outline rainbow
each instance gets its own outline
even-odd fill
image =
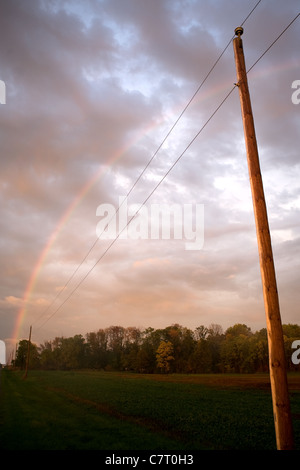
[[[44,264],[49,253],[59,234],[77,207],[95,184],[115,162],[122,158],[125,153],[145,135],[158,125],[156,121],[155,123],[151,123],[140,132],[138,136],[134,137],[126,144],[114,152],[93,176],[93,177],[84,184],[61,217],[39,256],[34,268],[31,274],[24,293],[21,304],[22,305],[18,312],[17,317],[12,336],[14,345],[22,337],[21,332],[27,311],[27,307],[34,290],[39,274]]]
[[[22,301],[22,306],[19,310],[13,332],[13,340],[15,344],[18,341],[27,311],[27,307],[37,281],[38,276],[42,268],[47,256],[59,234],[69,219],[76,208],[83,199],[98,180],[108,169],[112,165],[123,156],[126,151],[133,145],[138,142],[141,138],[163,122],[163,116],[158,122],[152,123],[142,130],[138,136],[134,138],[123,147],[119,149],[109,158],[104,166],[102,165],[98,172],[82,187],[60,219],[56,227],[42,251],[30,276]],[[288,68],[292,69],[296,68],[295,62],[289,63],[286,61],[278,65],[269,67],[267,73],[265,70],[255,71],[254,76],[257,78],[287,69]],[[231,83],[222,84],[209,89],[201,96],[197,97],[196,102],[202,102],[206,100],[210,97],[229,88]]]
[[[18,340],[22,326],[23,321],[27,310],[27,306],[36,283],[37,279],[48,254],[56,240],[58,235],[73,213],[76,208],[100,176],[98,172],[94,177],[85,184],[64,213],[60,219],[54,231],[53,231],[41,253],[32,272],[22,300],[22,306],[18,313],[17,319],[13,335],[15,342]],[[101,173],[104,173],[103,169],[101,169]]]

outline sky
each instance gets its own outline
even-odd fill
[[[83,334],[113,325],[161,328],[177,323],[193,330],[201,325],[220,324],[224,330],[237,323],[247,324],[254,332],[266,326],[256,235],[238,88],[234,89],[217,112],[213,114],[234,86],[236,74],[232,41],[235,28],[243,23],[243,41],[247,71],[299,13],[299,0],[274,1],[236,0],[85,0],[0,0],[0,77],[6,88],[5,103],[0,105],[1,165],[0,177],[1,227],[0,337],[10,350],[32,330],[32,341],[39,344],[59,336]],[[300,105],[292,100],[294,82],[299,79],[299,17],[248,73],[248,79],[274,255],[282,322],[299,324],[300,182]],[[182,215],[188,206],[194,218],[183,218],[181,228],[191,220],[204,238],[197,249],[187,250],[187,232],[176,238],[172,229],[168,237],[139,237],[138,224],[132,226],[134,230],[114,239],[108,234],[100,236],[99,229],[110,209],[118,216],[119,202],[125,200],[122,215],[133,215],[137,207],[142,207],[134,221],[154,223],[149,214],[153,207],[176,207]],[[208,77],[204,79],[225,48],[224,53]],[[203,217],[196,217],[196,208],[203,208]]]

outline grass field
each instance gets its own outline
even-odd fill
[[[144,375],[126,373],[87,371],[30,371],[26,380],[22,379],[24,373],[2,369],[0,377],[0,448],[10,450],[191,450],[271,450],[276,448],[269,380],[268,375]],[[296,448],[300,450],[300,373],[289,376],[291,402]]]

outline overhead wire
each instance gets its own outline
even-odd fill
[[[130,195],[149,167],[154,159],[177,125],[190,105],[191,105],[197,95],[211,74],[231,43],[232,38],[228,43],[211,68],[200,84],[179,115],[161,142],[144,168],[135,181],[126,195],[123,199],[121,203],[117,208],[116,213],[113,217],[117,215],[123,205],[128,199]],[[66,288],[92,251],[107,228],[112,220],[112,217],[107,223],[102,232],[96,239],[93,243],[88,251],[80,263],[62,288],[57,294],[50,305],[48,306],[42,314],[36,321],[39,321],[40,317],[45,315],[61,294]]]
[[[244,24],[252,14],[257,7],[261,1],[262,0],[259,0],[254,6],[247,16],[244,20],[240,25],[241,26],[245,25]],[[233,37],[234,39],[234,36]]]
[[[247,73],[248,74],[253,68],[262,58],[274,45],[280,38],[289,28],[296,20],[300,15],[300,13],[298,13],[295,17],[287,26],[277,37],[270,45],[261,55],[248,70]]]
[[[109,245],[98,259],[85,275],[78,283],[63,302],[43,324],[39,328],[43,326],[56,314],[69,299],[80,286],[89,275],[99,263],[119,238],[121,235],[128,227],[134,218],[137,216],[141,209],[147,202],[172,170],[197,138],[201,133],[217,112],[222,106],[229,97],[237,85],[234,86],[227,94],[215,110],[210,116],[202,127],[193,138],[186,147],[183,151],[156,185],[140,206],[135,213],[127,223],[111,242]]]
[[[186,152],[204,129],[231,94],[236,86],[234,86],[222,101],[202,127],[197,133],[184,150],[161,179],[145,200],[138,210],[123,229],[106,249],[97,261],[83,277],[67,297],[60,305],[38,328],[38,329],[45,325],[63,306],[80,286],[113,245],[123,232],[137,215],[140,210],[146,203],[165,179]],[[177,118],[138,177],[133,184],[127,194],[118,207],[113,217],[115,217],[119,211],[147,170],[158,153],[181,119],[215,68],[230,45],[235,35],[233,35],[204,78]],[[66,288],[85,261],[96,245],[104,232],[107,228],[112,219],[110,219],[104,228],[102,234],[99,235],[90,248],[82,260],[63,287],[57,294],[51,303],[34,323],[37,323],[41,318],[45,316],[48,311]],[[248,19],[261,2],[263,0],[259,0],[240,25],[243,25]]]
[[[177,125],[183,116],[186,111],[192,103],[199,92],[213,71],[231,43],[232,37],[217,59],[212,66],[209,71],[185,106],[167,133],[159,145],[146,165],[133,184],[125,197],[117,208],[115,216],[120,210],[122,206],[128,199],[130,195],[149,167],[154,159]],[[88,251],[80,263],[72,274],[68,280],[57,294],[51,303],[39,317],[36,321],[37,323],[41,317],[45,315],[66,288],[92,251],[107,228],[112,220],[112,217],[107,223],[102,232],[96,239],[93,243]],[[261,0],[259,0],[256,5],[257,6]],[[247,18],[250,16],[248,14]]]

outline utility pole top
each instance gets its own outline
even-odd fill
[[[242,27],[241,26],[236,28],[235,29],[235,33],[239,38],[243,33],[244,31]]]

